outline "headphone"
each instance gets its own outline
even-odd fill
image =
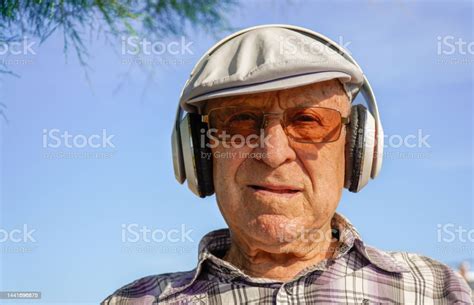
[[[351,107],[350,121],[346,135],[345,154],[345,178],[344,187],[355,193],[360,191],[368,182],[370,178],[374,179],[382,168],[384,134],[374,93],[364,73],[363,84],[359,90],[362,94],[367,103],[368,109],[359,103]],[[202,198],[212,195],[214,191],[211,150],[206,143],[208,137],[203,137],[207,131],[207,124],[202,121],[201,113],[188,113],[184,116],[184,111],[179,104],[172,134],[172,149],[174,173],[177,181],[182,184],[187,179],[189,189],[195,194]],[[242,30],[228,36],[217,43],[202,56],[193,69],[186,85],[199,67],[203,64],[204,59],[211,55],[215,50],[227,42],[240,35],[256,29],[271,27],[276,27],[288,29],[304,34],[327,45],[357,67],[361,72],[362,70],[355,60],[341,47],[326,36],[304,28],[290,25],[278,25],[266,25],[253,27]],[[353,95],[353,101],[358,92]]]

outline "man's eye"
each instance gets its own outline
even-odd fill
[[[243,113],[232,116],[228,121],[230,123],[235,123],[248,122],[252,122],[256,121],[256,119],[255,115],[248,113]]]
[[[300,123],[306,122],[309,123],[316,123],[321,124],[321,120],[317,117],[312,115],[303,114],[299,114],[301,115],[298,115],[293,118],[293,122]]]

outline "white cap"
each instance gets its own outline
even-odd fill
[[[201,106],[203,102],[215,98],[286,89],[333,79],[339,79],[343,84],[350,101],[356,95],[364,81],[364,76],[359,67],[350,62],[323,41],[296,30],[274,26],[264,26],[249,30],[226,41],[204,57],[198,64],[184,87],[180,100],[181,107],[189,112],[195,112]]]

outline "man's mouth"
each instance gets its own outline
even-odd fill
[[[302,191],[302,189],[297,187],[285,185],[256,185],[250,184],[252,185],[248,185],[254,192],[264,194],[285,195],[293,195],[298,193]]]

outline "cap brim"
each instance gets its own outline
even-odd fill
[[[188,101],[182,101],[182,107],[187,111],[195,110],[192,107],[200,108],[204,101],[217,98],[224,97],[248,94],[264,92],[287,89],[333,79],[341,79],[342,82],[346,82],[351,80],[351,76],[346,73],[334,71],[329,71],[327,72],[318,72],[305,74],[296,76],[292,76],[278,79],[255,84],[241,86],[222,89],[217,91],[210,92],[193,98]]]

